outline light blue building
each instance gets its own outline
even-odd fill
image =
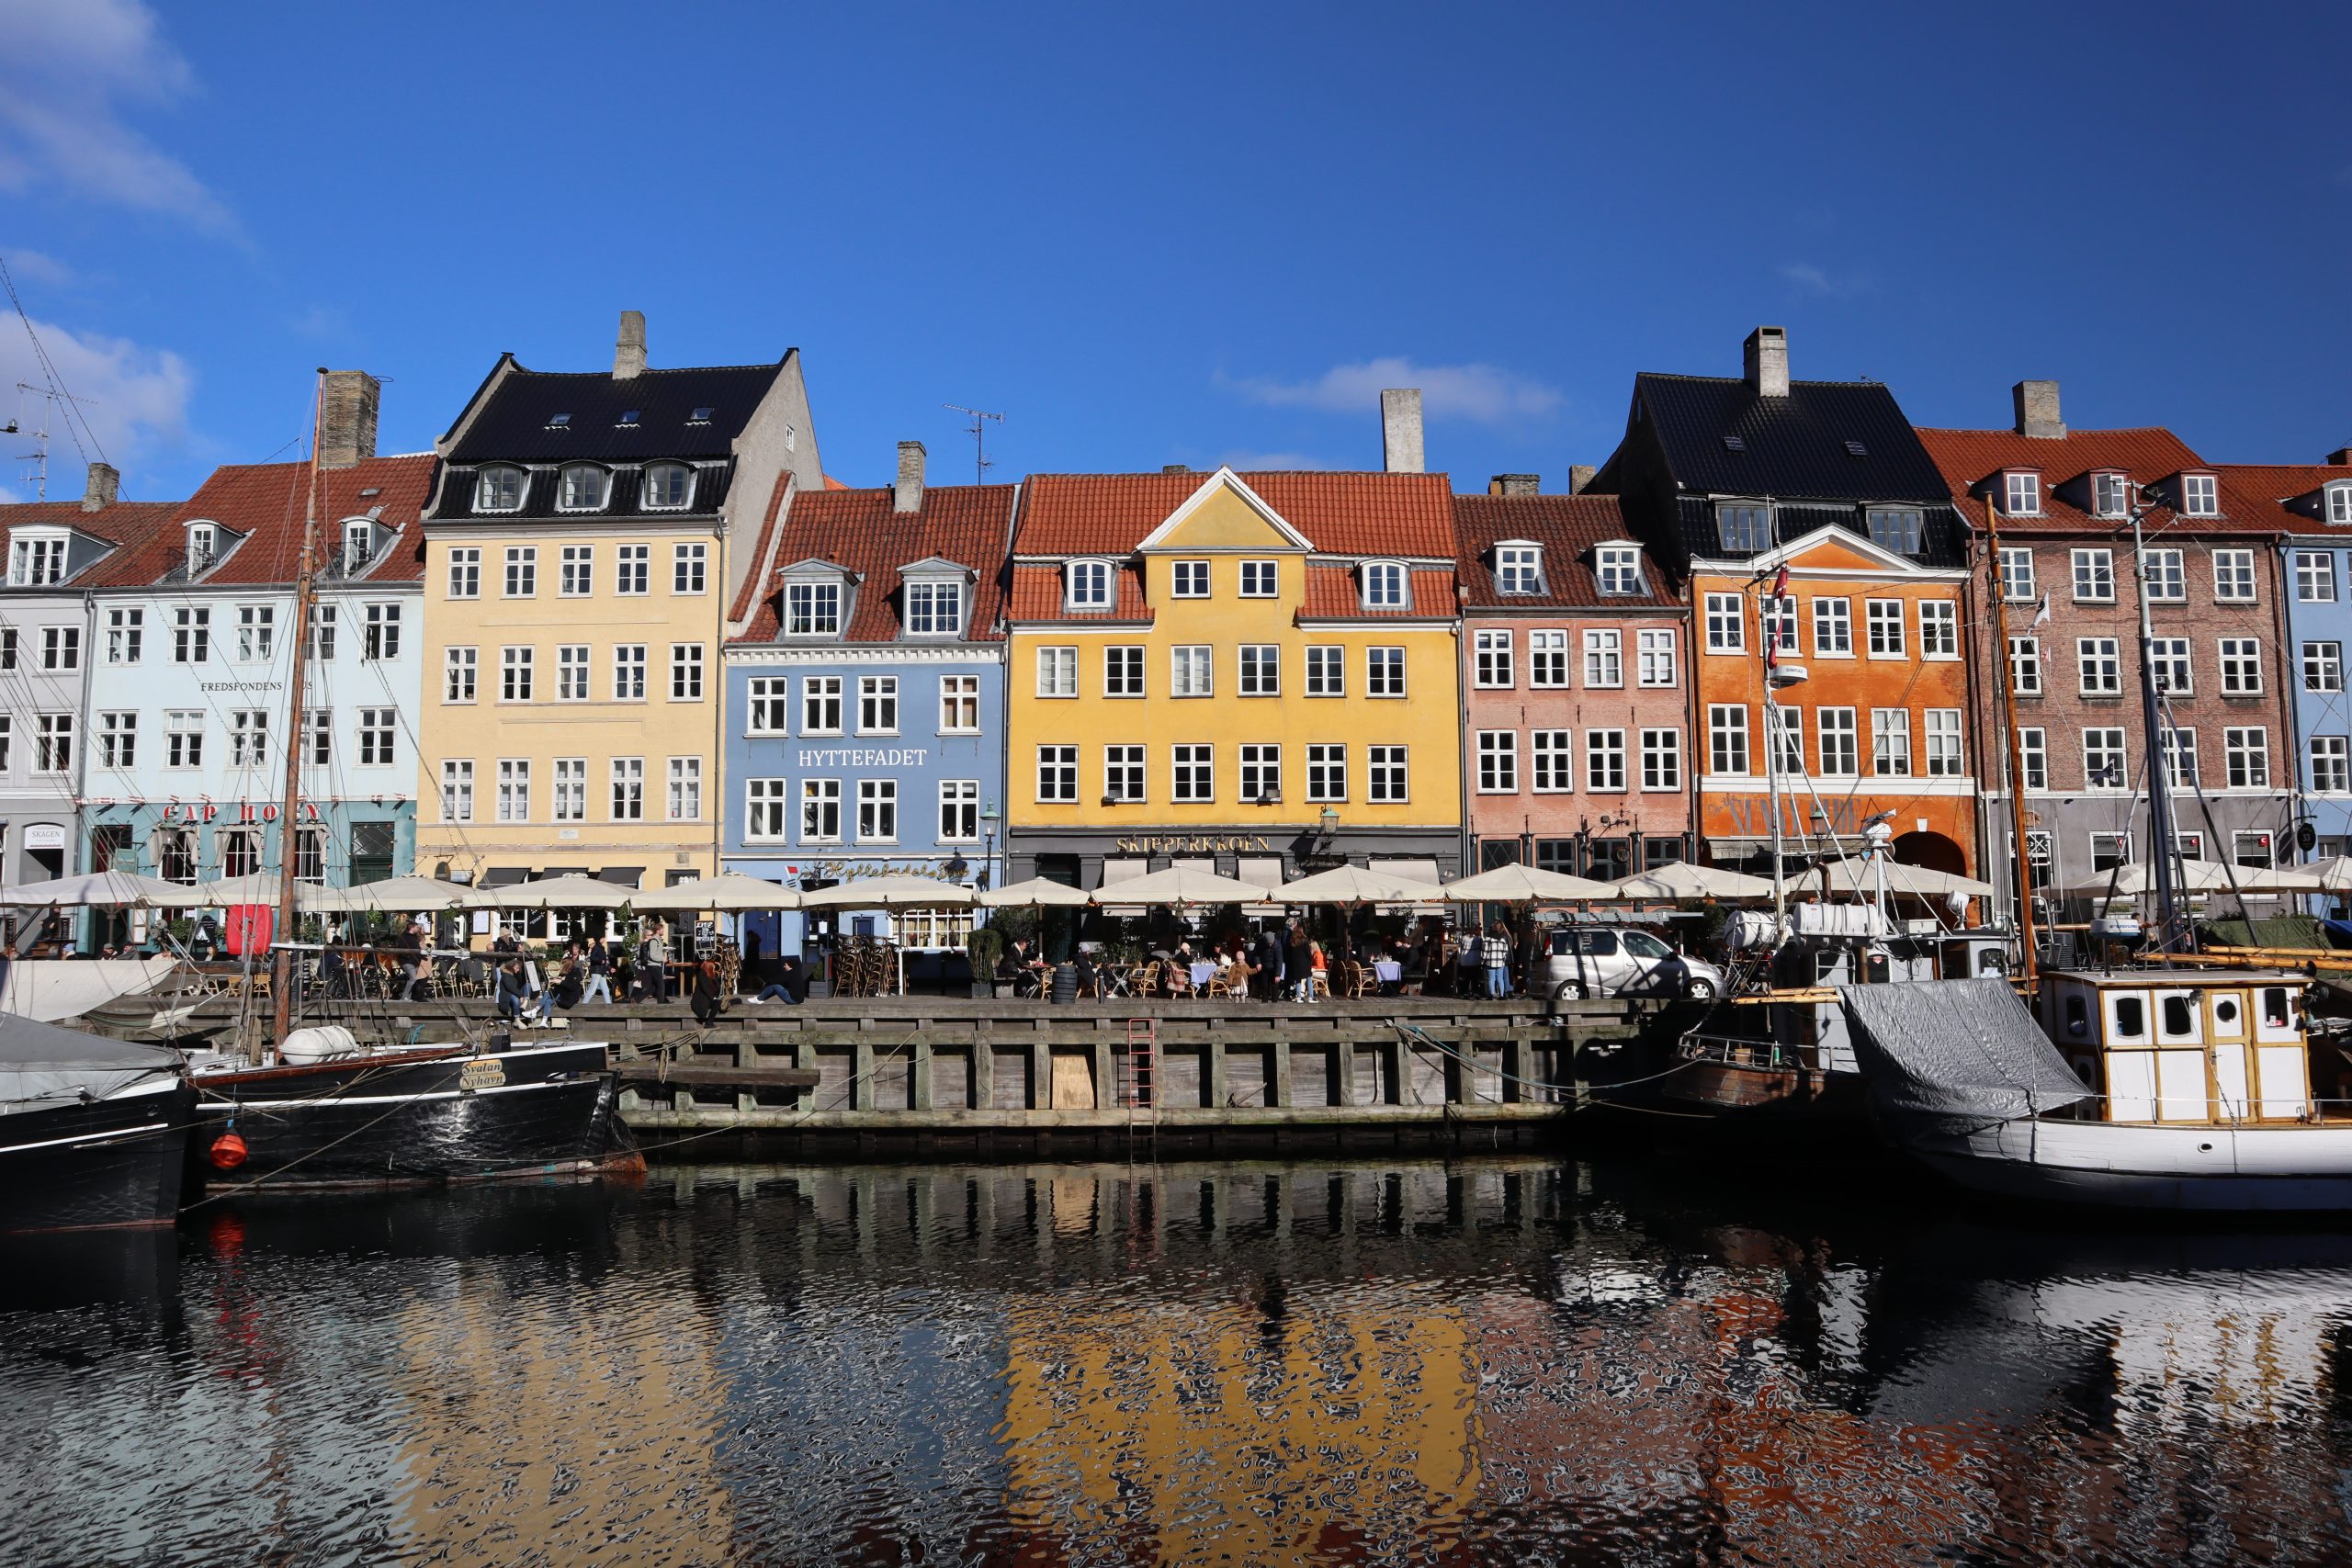
[[[2313,830],[2311,851],[2281,858],[2306,861],[2352,853],[2352,695],[2346,692],[2346,658],[2352,646],[2352,450],[2338,450],[2323,465],[2251,465],[2224,467],[2220,472],[2235,505],[2260,509],[2275,522],[2283,538],[2282,581],[2287,584],[2287,669],[2282,685],[2293,694],[2293,721],[2299,759],[2297,818]]]
[[[915,874],[982,889],[1001,880],[1003,655],[1002,581],[1018,485],[925,488],[921,444],[901,443],[898,483],[887,489],[797,491],[787,488],[760,542],[759,560],[733,607],[725,655],[725,868],[805,890],[880,874]],[[817,952],[828,938],[850,932],[888,937],[908,952],[961,950],[970,931],[968,912],[854,911],[746,916],[741,930],[766,954]]]

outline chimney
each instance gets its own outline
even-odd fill
[[[93,461],[88,464],[85,492],[80,508],[85,512],[97,512],[116,502],[119,498],[119,475],[118,469],[106,462]]]
[[[2325,462],[2331,466],[2352,466],[2352,446],[2339,448],[2326,456]]]
[[[1421,394],[1419,389],[1398,389],[1381,391],[1385,470],[1393,473],[1419,473],[1425,471],[1421,409]]]
[[[645,321],[642,311],[624,310],[620,314],[613,373],[614,379],[629,379],[640,375],[647,367]]]
[[[322,468],[347,468],[376,457],[380,387],[378,378],[362,370],[327,371],[321,389],[320,426],[318,435],[318,461]]]
[[[1597,474],[1597,467],[1590,465],[1571,465],[1569,494],[1582,494],[1587,491]]]
[[[926,449],[922,442],[910,440],[898,443],[898,472],[894,491],[894,512],[900,514],[913,513],[921,509],[924,485]]]
[[[1185,464],[1163,464],[1162,474],[1183,474],[1191,472],[1189,466]]]
[[[2061,417],[2060,387],[2056,380],[2021,380],[2013,387],[2013,403],[2015,413],[2015,430],[2019,435],[2038,439],[2062,439],[2068,434]]]
[[[1750,389],[1760,397],[1786,397],[1790,389],[1785,329],[1767,325],[1756,328],[1744,342],[1744,377]]]
[[[1540,476],[1533,474],[1497,474],[1490,479],[1488,494],[1503,496],[1526,496],[1540,493]]]

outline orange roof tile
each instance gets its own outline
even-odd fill
[[[1086,622],[1120,621],[1148,623],[1155,619],[1155,613],[1146,601],[1141,575],[1134,566],[1124,566],[1116,571],[1114,609],[1107,615],[1075,614],[1064,608],[1064,586],[1061,570],[1051,566],[1016,565],[1011,569],[1012,585],[1007,618],[1015,624],[1054,621]]]
[[[135,547],[99,566],[89,586],[121,587],[154,584],[178,563],[184,525],[201,520],[218,523],[244,537],[202,581],[234,585],[291,584],[302,537],[311,471],[307,462],[225,466],[216,469],[193,497],[175,509],[168,525],[156,528]],[[370,458],[347,468],[321,469],[319,512],[323,548],[331,546],[336,524],[377,508],[379,524],[405,534],[403,543],[372,569],[365,581],[421,581],[424,563],[420,513],[429,495],[436,458],[430,453]]]
[[[895,641],[900,634],[900,570],[933,557],[971,567],[976,575],[966,624],[967,641],[1001,640],[1004,547],[1019,486],[927,486],[915,513],[896,513],[893,489],[827,489],[797,492],[779,516],[781,479],[761,536],[759,558],[772,562],[765,581],[747,581],[735,617],[749,623],[739,641],[773,642],[781,621],[776,600],[780,570],[803,560],[828,559],[863,577],[844,641],[865,643]]]
[[[2314,532],[2327,526],[2323,513],[2295,505],[2334,481],[2352,479],[2352,465],[2305,464],[2301,465],[2216,465],[2222,507],[2230,513],[2267,519],[2267,526],[2281,532]]]
[[[1238,477],[1324,554],[1443,558],[1453,555],[1449,484],[1445,475],[1369,472],[1278,471],[1244,473]],[[1123,474],[1043,474],[1031,476],[1013,550],[1022,557],[1118,554],[1132,550],[1213,476],[1199,472]]]
[[[1513,495],[1473,494],[1453,497],[1457,553],[1456,572],[1468,605],[1493,608],[1553,608],[1568,606],[1676,605],[1677,589],[1645,547],[1642,554],[1642,594],[1600,594],[1593,549],[1601,542],[1635,540],[1615,495]],[[1503,594],[1498,590],[1493,574],[1492,547],[1504,540],[1521,540],[1542,546],[1545,594]]]
[[[1307,570],[1300,619],[1412,619],[1452,618],[1455,614],[1453,572],[1445,569],[1415,569],[1408,571],[1409,606],[1368,610],[1361,604],[1362,591],[1353,568],[1341,564],[1311,564]]]
[[[2042,476],[2042,515],[2001,518],[2002,532],[2036,533],[2113,532],[2120,520],[2095,515],[2058,491],[2098,470],[2123,470],[2133,483],[2145,484],[2183,471],[2212,468],[2172,432],[2157,426],[2104,431],[2071,430],[2062,438],[2026,437],[2011,430],[1951,430],[1921,428],[1917,433],[1950,484],[1961,516],[1972,528],[1984,525],[1984,497],[1999,474],[2008,469],[2030,468]],[[2261,531],[2276,525],[2235,515],[2226,502],[2219,518],[2182,518],[2163,508],[2150,513],[2151,521],[2202,532]]]

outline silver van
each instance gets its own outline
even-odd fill
[[[1539,976],[1544,995],[1553,998],[1629,995],[1686,997],[1707,1001],[1722,995],[1725,977],[1716,966],[1702,959],[1679,954],[1651,932],[1633,928],[1577,926],[1555,928]]]

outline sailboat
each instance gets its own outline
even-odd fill
[[[90,1228],[169,1224],[177,1212],[194,1098],[178,1053],[157,1046],[107,1039],[8,1014],[0,1014],[0,1234]]]
[[[292,739],[308,733],[304,710],[309,637],[297,635],[291,642],[290,706],[272,954],[272,1015],[266,1034],[242,1039],[233,1052],[209,1052],[191,1057],[189,1079],[198,1093],[189,1165],[209,1189],[415,1185],[603,1172],[642,1172],[644,1160],[618,1113],[618,1088],[605,1043],[571,1041],[514,1044],[504,1031],[482,1040],[363,1047],[347,1028],[293,1028],[297,840],[301,750]],[[316,414],[293,626],[308,627],[316,591],[319,484]]]

